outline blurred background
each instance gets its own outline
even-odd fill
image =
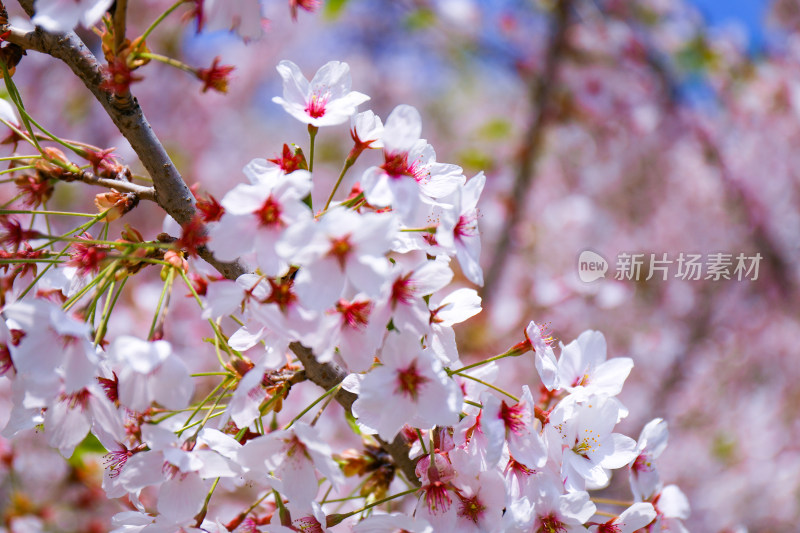
[[[286,2],[266,0],[264,38],[246,43],[226,32],[200,33],[180,9],[148,39],[150,50],[207,68],[215,57],[236,66],[227,94],[201,93],[202,84],[184,72],[155,62],[136,72],[145,78],[131,87],[186,180],[218,197],[245,179],[240,170],[252,157],[278,157],[284,142],[308,146],[307,130],[270,100],[282,92],[275,66],[282,59],[294,60],[308,77],[330,59],[350,63],[354,89],[372,96],[365,106],[384,118],[401,102],[421,109],[424,135],[437,150],[437,161],[461,165],[469,178],[482,169],[488,175],[478,220],[483,237],[484,311],[458,329],[464,362],[500,353],[519,340],[528,321],[544,322],[564,345],[588,328],[604,332],[611,356],[631,356],[636,365],[620,398],[631,411],[621,430],[635,439],[647,421],[659,416],[669,421],[670,444],[658,463],[664,483],[677,483],[689,498],[693,512],[686,524],[691,531],[795,532],[800,515],[800,292],[800,1],[737,0],[327,0],[316,13],[301,12],[293,23]],[[14,76],[31,113],[52,131],[103,147],[116,146],[128,165],[137,161],[106,116],[66,67],[31,52]],[[320,130],[315,167],[315,194],[326,197],[350,148],[347,125]],[[135,328],[137,308],[148,322],[161,285],[156,276],[128,296],[128,314],[115,315],[116,331]],[[610,263],[606,277],[587,283],[578,278],[578,256],[589,248]],[[131,4],[130,25],[140,33],[169,2],[141,0]],[[500,366],[507,386],[538,385],[532,360]],[[162,229],[152,207],[143,205],[124,219],[151,239]],[[59,186],[51,208],[92,203],[87,186]],[[192,350],[203,346],[190,323],[168,323],[168,338]],[[730,279],[706,279],[711,254],[731,254]],[[679,255],[700,254],[704,267],[699,280],[680,278]],[[620,254],[643,254],[639,279],[617,276]],[[737,255],[761,256],[758,273],[736,279]],[[347,177],[348,190],[377,158],[367,153]],[[674,262],[647,281],[652,259],[665,258]],[[624,473],[612,483],[609,492],[628,499]],[[83,31],[86,41],[97,50],[99,38]]]

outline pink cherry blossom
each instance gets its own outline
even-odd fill
[[[210,230],[210,247],[218,259],[229,261],[252,253],[263,273],[274,276],[282,273],[289,267],[285,259],[297,244],[282,240],[287,227],[311,219],[311,210],[301,201],[311,191],[311,175],[306,171],[299,170],[287,175],[277,173],[262,181],[248,185],[238,185],[222,199],[225,212],[218,224]]]
[[[606,361],[606,342],[602,333],[595,331],[585,331],[578,338],[562,348],[561,356],[558,362],[558,378],[560,386],[571,393],[583,397],[593,394],[612,396],[618,395],[633,365],[633,361],[629,358],[616,358]]]
[[[389,333],[379,356],[382,365],[368,373],[360,384],[358,398],[352,407],[354,415],[362,426],[380,435],[383,439],[392,440],[404,425],[425,429],[438,425],[447,426],[457,423],[463,398],[456,384],[444,371],[437,358],[428,350],[422,348],[417,337],[411,334]]]
[[[642,430],[637,445],[637,455],[633,462],[629,465],[631,490],[635,498],[646,500],[652,496],[661,484],[655,462],[667,446],[668,433],[667,424],[663,419],[657,418],[647,423]]]
[[[164,340],[151,342],[128,336],[116,338],[108,351],[112,366],[119,379],[119,399],[121,404],[134,411],[145,411],[154,401],[169,409],[181,409],[187,406],[191,398],[194,386],[185,363],[173,352],[170,343]]]

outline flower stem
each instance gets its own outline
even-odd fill
[[[40,153],[43,153],[43,149],[39,144],[34,133],[31,125],[27,117],[27,113],[24,112],[24,107],[20,96],[13,81],[12,81],[5,61],[0,61],[0,67],[2,67],[3,78],[10,98],[20,112],[20,114],[22,121],[30,135],[30,141]],[[17,128],[11,128],[15,130]]]
[[[182,4],[187,0],[179,0],[171,6],[158,17],[143,33],[140,38],[143,42],[155,28],[168,16],[174,11]]]
[[[616,500],[612,499],[597,497],[591,497],[590,499],[595,503],[611,505],[626,507],[630,507],[634,502],[628,501]]]
[[[14,210],[0,209],[0,216],[6,215],[17,214],[34,214],[36,213],[52,215],[68,216],[72,216],[88,218],[97,218],[97,214],[81,213],[74,212],[51,211],[22,210]]]
[[[360,509],[347,513],[342,514],[328,515],[326,527],[332,527],[340,523],[344,520],[350,517],[365,511],[371,508],[382,504],[397,498],[411,494],[417,491],[417,488],[413,488],[408,490],[379,500],[367,505]]]
[[[35,168],[35,165],[27,165],[23,166],[15,167],[0,171],[0,174],[4,174],[11,173],[23,170],[27,170]]]
[[[337,191],[346,173],[353,164],[354,164],[355,160],[354,158],[348,158],[345,163],[325,205],[324,210],[327,210],[331,203],[335,194]]]
[[[220,480],[219,476],[214,481],[206,497],[201,511],[197,516],[195,525],[199,528],[206,516],[208,509],[208,505],[213,494]]]
[[[316,399],[295,417],[283,428],[284,430],[288,429],[297,421],[303,416],[307,413],[316,405],[331,394],[335,394],[341,386],[341,382],[324,393]]]
[[[138,52],[135,57],[154,60],[182,70],[191,74],[196,75],[197,71],[196,69],[177,60],[164,55],[147,52]]]
[[[208,321],[215,333],[215,338],[221,341],[223,348],[229,355],[237,357],[241,359],[243,356],[238,351],[234,350],[228,346],[227,339],[223,334],[219,326],[215,323],[213,319],[209,318]],[[183,280],[201,309],[205,309],[205,308],[200,297],[195,290],[191,282],[186,275],[186,273],[181,269],[178,270]]]
[[[174,277],[175,269],[170,269],[167,275],[167,279],[165,280],[157,306],[148,335],[148,340],[153,340],[153,339],[160,314],[168,292],[171,288]]]
[[[456,374],[463,375],[462,373],[467,370],[481,366],[485,364],[499,360],[508,357],[515,357],[521,355],[521,353],[513,348],[499,355],[491,357],[487,359],[465,366],[455,370],[446,369],[449,376]]]
[[[127,281],[127,277],[122,279],[119,287],[117,290],[115,295],[107,300],[105,308],[103,311],[102,320],[97,332],[94,343],[97,347],[103,339],[106,332],[109,319],[119,297]]]
[[[467,374],[461,375],[463,377],[472,380],[503,394],[515,401],[515,403],[519,403],[519,398],[518,398],[502,389],[482,380]]]
[[[313,172],[314,155],[315,147],[315,139],[319,128],[315,126],[309,124],[308,129],[310,140],[309,156],[308,167],[309,172]]]

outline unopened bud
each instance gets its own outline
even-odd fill
[[[124,229],[121,233],[121,237],[126,241],[131,242],[140,243],[144,242],[144,238],[140,232],[126,223],[124,226]]]
[[[182,253],[170,250],[165,253],[164,258],[165,261],[175,268],[180,269],[187,273],[189,267],[188,263],[184,257]]]
[[[138,203],[138,198],[134,195],[121,193],[114,191],[96,194],[94,202],[99,212],[107,211],[103,221],[110,222],[116,220],[133,209]]]

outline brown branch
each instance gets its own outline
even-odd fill
[[[125,41],[126,27],[127,0],[116,0],[113,13],[114,43],[114,50],[115,54],[118,53]]]
[[[155,191],[153,187],[147,187],[126,181],[99,177],[93,173],[88,171],[84,171],[75,175],[78,180],[91,185],[95,185],[123,192],[136,194],[140,200],[144,200],[155,201]]]
[[[28,33],[15,28],[7,27],[10,32],[6,40],[25,48],[50,55],[66,63],[98,100],[119,130],[126,138],[153,180],[155,200],[159,206],[181,224],[188,222],[196,212],[194,197],[182,179],[163,146],[152,130],[135,98],[116,98],[110,93],[100,88],[103,78],[101,66],[95,57],[74,32],[58,34],[47,32],[39,28]],[[317,385],[327,390],[339,384],[348,373],[336,364],[317,362],[312,352],[298,343],[292,343],[291,348],[301,361],[309,378]],[[380,441],[381,445],[393,458],[396,464],[412,484],[419,485],[412,461],[408,457],[409,445],[401,434],[391,443]],[[223,263],[216,260],[208,249],[200,248],[199,255],[229,279],[235,279],[246,271],[239,263]],[[354,394],[341,390],[336,395],[337,401],[349,412],[356,398]]]
[[[19,0],[19,4],[30,17],[34,17],[33,16],[35,12],[33,6],[34,0]]]
[[[104,79],[101,65],[91,52],[74,32],[60,33],[47,32],[40,28],[27,32],[11,27],[6,27],[9,33],[5,40],[26,48],[50,55],[64,62],[92,93],[137,154],[154,183],[155,201],[180,224],[188,222],[196,213],[194,197],[178,172],[162,144],[155,135],[135,98],[115,98],[113,94],[100,87]],[[199,254],[227,278],[234,279],[246,271],[239,263],[224,263],[217,260],[205,249]]]
[[[511,195],[512,202],[504,224],[499,234],[499,239],[492,256],[492,261],[486,276],[482,295],[484,308],[489,307],[490,303],[512,247],[513,234],[523,215],[525,200],[536,170],[536,163],[543,143],[546,124],[548,120],[548,111],[558,73],[558,66],[567,46],[566,34],[573,0],[560,0],[557,4],[553,23],[553,27],[546,55],[544,70],[531,88],[530,98],[532,105],[532,118],[525,134],[520,152],[520,160]]]

